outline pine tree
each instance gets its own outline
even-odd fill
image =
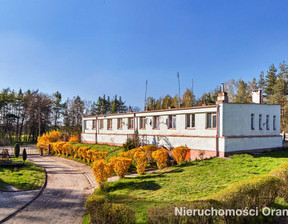
[[[263,71],[262,71],[259,76],[258,84],[258,88],[263,91],[264,91],[265,85],[265,76]]]
[[[267,102],[269,102],[270,104],[271,99],[270,99],[271,97],[274,93],[274,85],[276,84],[277,76],[276,77],[277,70],[273,63],[267,72],[266,78],[264,91],[266,95]]]
[[[244,81],[240,79],[236,84],[238,88],[237,89],[237,93],[236,93],[234,102],[237,103],[249,103],[251,101],[250,98],[248,87],[248,84]]]

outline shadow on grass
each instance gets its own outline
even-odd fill
[[[112,192],[116,190],[120,190],[125,189],[134,190],[138,189],[139,190],[150,190],[155,191],[160,189],[162,187],[156,183],[154,182],[156,181],[144,181],[140,182],[132,181],[128,181],[126,182],[116,182],[114,183],[110,186],[108,186],[107,191],[108,192]]]

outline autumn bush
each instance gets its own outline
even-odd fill
[[[184,146],[179,146],[181,147],[176,147],[174,148],[172,153],[178,165],[179,163],[179,165],[182,164],[184,162],[187,154],[190,150],[188,147]]]
[[[93,150],[93,161],[100,160],[107,160],[107,158],[108,152],[106,151]]]
[[[62,154],[66,156],[67,158],[70,154],[71,155],[73,148],[72,144],[70,143],[65,143],[64,145],[63,143],[62,150]]]
[[[145,172],[145,167],[147,162],[147,158],[145,152],[143,151],[136,151],[134,155],[134,159],[136,163],[137,172],[139,175],[143,175]]]
[[[56,131],[47,132],[42,135],[43,136],[38,137],[37,143],[37,147],[40,148],[42,144],[43,145],[43,149],[46,150],[48,150],[49,145],[52,145],[52,143],[60,141],[61,139],[62,134],[59,131],[55,130]]]
[[[152,154],[153,152],[157,150],[157,147],[154,145],[146,145],[148,146],[143,146],[143,150],[144,150],[147,157],[148,163],[150,163],[154,162],[154,160]]]
[[[108,202],[108,201],[105,195],[97,195],[97,194],[91,196],[87,198],[85,205],[87,209],[87,211],[90,216],[90,223],[93,224],[132,224],[136,223],[134,211],[127,207],[126,205],[122,204]]]
[[[104,160],[96,160],[93,164],[92,170],[96,181],[98,184],[100,189],[102,189],[105,187],[105,183],[106,183],[108,178],[112,176],[113,176],[113,165],[112,163],[106,164],[108,163]]]
[[[124,157],[112,157],[111,156],[110,161],[113,165],[115,173],[121,178],[122,178],[127,174],[128,170],[129,169],[132,162],[132,159]]]
[[[74,143],[79,143],[80,141],[78,136],[71,136],[69,140],[69,142]]]
[[[156,160],[158,169],[162,170],[163,168],[167,166],[168,155],[168,151],[165,149],[159,149],[155,151],[152,154],[153,158]]]
[[[278,194],[279,197],[283,197],[287,202],[288,200],[288,162],[285,162],[276,168],[271,171],[270,174],[273,176],[280,178],[281,181],[279,186],[280,188]]]

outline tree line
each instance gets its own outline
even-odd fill
[[[251,103],[252,99],[252,90],[262,90],[263,95],[262,99],[263,103],[276,104],[281,104],[281,131],[288,131],[286,125],[288,121],[288,66],[284,61],[276,68],[275,64],[270,65],[267,72],[262,71],[258,76],[247,82],[241,79],[237,80],[233,79],[224,82],[225,90],[228,94],[229,102],[236,103]],[[152,110],[185,107],[199,106],[204,104],[208,105],[212,105],[216,103],[218,94],[221,87],[217,86],[208,92],[203,93],[197,100],[191,89],[186,89],[183,95],[179,97],[177,94],[173,97],[168,94],[166,96],[157,98],[152,97],[148,97],[145,106]]]
[[[38,90],[28,90],[24,92],[21,88],[18,92],[7,87],[0,92],[0,145],[11,144],[17,142],[35,142],[38,136],[48,131],[58,129],[67,134],[68,135],[80,135],[82,128],[82,115],[90,115],[127,112],[128,108],[122,98],[115,95],[110,101],[110,97],[103,96],[98,98],[97,102],[83,100],[78,96],[63,101],[61,93],[57,91],[57,92],[51,95],[43,93]]]

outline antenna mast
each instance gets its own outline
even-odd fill
[[[192,87],[191,91],[192,93],[192,97],[193,101],[192,102],[192,106],[194,106],[194,96],[193,92],[194,92],[193,88],[194,80],[192,78]]]
[[[146,109],[146,105],[147,93],[148,80],[146,80],[145,94],[145,98],[144,111]]]
[[[179,93],[179,109],[181,106],[181,101],[180,88],[180,81],[179,72],[177,72],[178,83]]]

